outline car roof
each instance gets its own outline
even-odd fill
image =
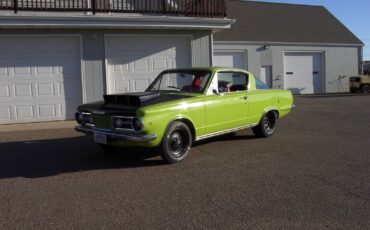
[[[213,72],[220,71],[228,71],[239,72],[243,72],[248,73],[248,71],[241,69],[237,68],[223,67],[192,67],[190,68],[180,68],[165,70],[168,71],[209,71]]]

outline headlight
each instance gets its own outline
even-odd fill
[[[84,124],[88,124],[92,125],[93,123],[93,121],[91,113],[82,112],[78,112],[75,114],[75,118],[78,124],[82,125]]]
[[[78,112],[75,114],[76,123],[77,122],[79,124],[83,124],[84,121],[82,113]]]
[[[142,131],[144,127],[144,125],[140,118],[136,118],[136,116],[133,120],[133,128],[137,131]]]

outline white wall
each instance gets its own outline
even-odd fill
[[[220,42],[214,41],[214,50],[228,50],[243,51],[247,53],[248,57],[248,63],[247,67],[250,72],[259,74],[261,66],[272,66],[273,88],[284,88],[284,52],[289,51],[305,51],[322,52],[324,60],[323,67],[324,65],[324,87],[326,93],[343,92],[349,92],[349,76],[358,74],[359,70],[360,57],[359,52],[359,47],[355,46],[346,46],[322,45],[318,46],[310,45],[278,45],[276,44],[270,45],[266,48],[264,44],[251,43],[245,42]],[[347,76],[345,77],[340,80],[340,76]]]

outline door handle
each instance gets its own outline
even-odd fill
[[[239,98],[242,99],[247,100],[249,98],[246,96],[242,97]]]

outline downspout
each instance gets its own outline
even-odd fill
[[[363,75],[364,73],[364,68],[363,53],[363,47],[362,45],[359,49],[360,57],[360,69],[361,67],[360,72],[360,74]]]
[[[214,50],[214,44],[213,33],[214,33],[212,30],[210,37],[211,35],[210,47],[211,51],[210,54],[211,52],[210,63],[209,62],[210,66],[213,66],[213,62]]]

